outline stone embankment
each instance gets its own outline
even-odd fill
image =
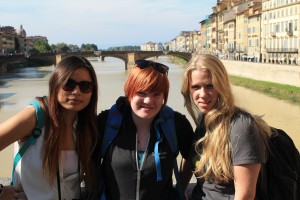
[[[300,66],[294,65],[284,65],[265,63],[248,62],[244,61],[238,61],[222,60],[222,61],[230,75],[238,76],[252,79],[283,84],[290,85],[298,87],[300,87]]]

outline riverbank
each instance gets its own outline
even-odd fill
[[[286,101],[295,105],[300,106],[300,88],[298,85],[298,80],[300,76],[300,66],[282,65],[274,65],[258,63],[237,61],[221,60],[223,63],[230,76],[230,81],[233,85],[247,88],[278,99]],[[188,64],[185,60],[178,58],[170,57],[170,62],[175,63],[182,66],[186,66]],[[294,77],[293,82],[288,82],[292,84],[290,85],[281,83],[287,83],[290,78]],[[277,76],[272,78],[272,82],[266,81],[271,79],[272,74],[277,74]],[[252,67],[255,70],[251,71]],[[258,74],[261,72],[263,74]],[[270,73],[267,72],[270,71]]]

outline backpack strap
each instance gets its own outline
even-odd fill
[[[173,109],[167,106],[166,105],[160,114],[160,118],[163,119],[160,124],[166,138],[169,144],[171,149],[174,154],[178,154],[178,147],[176,133],[174,121],[174,113]]]
[[[157,175],[157,181],[161,181],[162,179],[161,166],[159,154],[159,144],[161,140],[161,138],[160,127],[161,127],[173,153],[177,155],[178,153],[177,141],[175,129],[174,118],[174,114],[173,110],[169,107],[167,106],[166,105],[160,113],[159,120],[158,118],[155,122],[154,127],[156,133],[157,139],[155,143],[154,150],[154,154],[156,167]],[[177,167],[177,162],[176,165]]]
[[[159,119],[155,121],[154,127],[157,137],[154,148],[155,160],[157,175],[157,182],[162,180],[161,168],[161,164],[158,150],[158,146],[161,140],[160,126],[170,146],[172,152],[177,156],[179,151],[178,150],[177,140],[174,121],[174,112],[171,107],[165,106],[163,110],[160,113]],[[101,153],[100,158],[103,159],[105,153],[111,143],[118,133],[122,122],[123,117],[117,108],[115,104],[111,108],[109,112],[101,147]],[[181,180],[179,176],[178,168],[177,164],[177,160],[175,158],[174,163],[174,172],[178,186],[175,187],[181,187]],[[182,187],[179,190],[183,196]]]
[[[118,133],[120,127],[122,122],[123,117],[121,113],[119,111],[116,106],[116,104],[114,104],[111,108],[109,112],[108,118],[107,120],[104,134],[101,147],[101,159],[103,158],[106,151],[111,143]]]
[[[174,117],[174,112],[172,108],[168,106],[165,106],[160,113],[160,117],[159,118],[155,123],[154,128],[157,135],[157,140],[155,143],[154,151],[156,168],[157,174],[157,181],[158,181],[162,180],[161,167],[159,154],[158,149],[159,142],[161,141],[160,131],[159,130],[159,126],[160,126],[167,140],[173,154],[174,154],[176,158],[179,152],[176,133]],[[176,189],[180,197],[180,199],[184,199],[180,173],[179,172],[177,163],[177,159],[175,159],[174,162],[174,172],[176,180]]]
[[[36,117],[36,126],[34,130],[30,136],[25,142],[19,150],[17,154],[15,155],[14,160],[12,174],[11,186],[12,184],[13,186],[15,168],[22,157],[30,145],[34,144],[35,143],[37,138],[41,135],[41,131],[44,124],[44,112],[42,107],[37,99],[35,99],[28,105],[32,105],[35,107]]]
[[[109,112],[105,127],[103,138],[101,145],[100,157],[101,161],[99,170],[100,176],[103,176],[103,158],[105,154],[106,151],[118,133],[120,127],[122,122],[123,117],[119,110],[117,108],[115,103],[110,109]],[[97,194],[95,199],[105,200],[107,199],[105,193],[105,186],[103,180],[104,179],[101,179],[99,185],[99,193]]]

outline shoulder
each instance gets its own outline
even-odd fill
[[[97,122],[100,123],[105,123],[107,121],[110,109],[106,109],[108,110],[104,110],[99,113],[97,117]]]
[[[241,110],[237,110],[232,118],[231,123],[231,127],[234,128],[248,127],[252,124],[253,124],[254,119],[252,115],[249,113],[245,111]]]
[[[188,121],[187,117],[183,114],[179,112],[174,110],[174,119],[177,120],[184,120]]]
[[[189,132],[193,133],[194,132],[192,127],[189,121],[185,115],[177,111],[174,111],[174,121],[176,129],[183,133],[188,134]]]

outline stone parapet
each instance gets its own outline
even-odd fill
[[[298,87],[300,87],[300,66],[292,65],[284,65],[264,63],[251,62],[239,61],[221,60],[223,63],[226,69],[230,75],[238,76],[252,79],[283,84],[290,85]]]

